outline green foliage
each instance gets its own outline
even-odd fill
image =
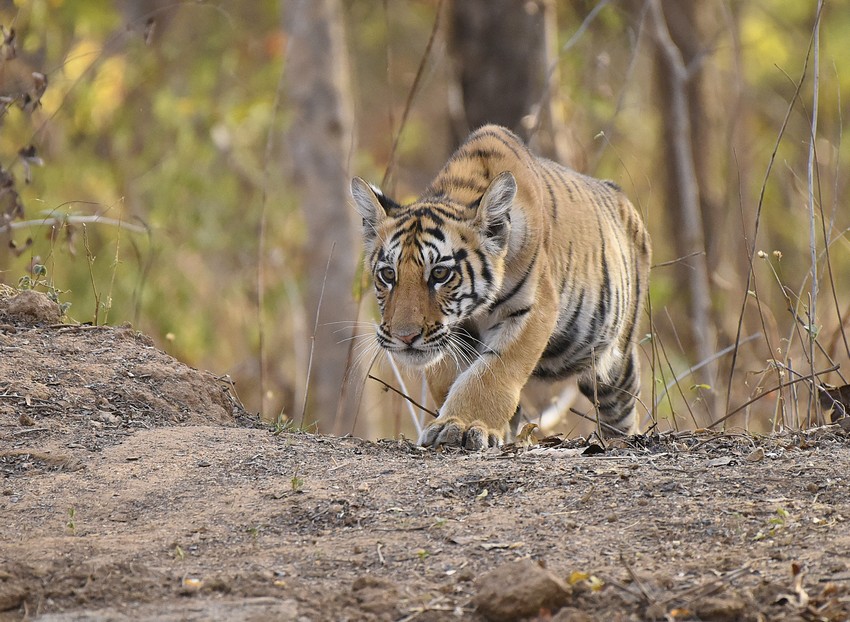
[[[60,301],[59,296],[65,292],[55,287],[53,281],[47,279],[47,271],[46,267],[40,264],[33,264],[30,269],[30,274],[26,274],[20,278],[17,285],[20,290],[41,290],[54,302],[60,305],[62,315],[66,314],[72,303],[68,301]]]
[[[0,258],[0,281],[28,272],[33,265],[45,266],[51,276],[49,283],[33,272],[21,285],[57,291],[54,284],[62,284],[83,322],[96,315],[113,323],[131,321],[165,345],[165,334],[174,334],[172,353],[195,365],[228,370],[252,359],[256,327],[255,305],[258,219],[264,193],[271,210],[267,242],[274,252],[268,274],[268,299],[279,307],[286,304],[285,280],[294,278],[288,264],[295,264],[302,233],[290,198],[284,196],[279,149],[267,162],[266,145],[270,132],[276,146],[281,144],[284,115],[272,107],[282,68],[283,49],[278,2],[236,3],[223,8],[197,3],[179,3],[148,13],[113,4],[37,0],[0,10],[0,24],[15,26],[17,57],[5,60],[3,90],[29,86],[31,71],[45,72],[49,84],[38,106],[30,115],[13,106],[2,119],[0,163],[13,169],[29,225],[12,233],[21,255]],[[22,145],[34,144],[45,165],[32,170],[31,184],[22,184],[23,170],[15,155]],[[96,215],[127,226],[75,222]]]

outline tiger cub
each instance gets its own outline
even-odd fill
[[[518,422],[520,393],[530,376],[556,381],[577,374],[579,388],[596,406],[602,431],[610,435],[628,434],[636,429],[635,405],[639,389],[639,362],[635,340],[639,314],[647,287],[651,250],[649,236],[637,211],[613,182],[592,179],[554,162],[534,156],[516,135],[503,127],[488,125],[476,130],[454,154],[418,200],[403,206],[360,178],[352,179],[351,190],[357,211],[362,216],[366,264],[372,274],[382,319],[377,328],[377,341],[397,362],[423,368],[431,393],[439,406],[439,417],[424,429],[417,442],[424,446],[459,446],[474,450],[503,443],[512,419]]]

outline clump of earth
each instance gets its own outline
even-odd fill
[[[585,439],[546,438],[524,447],[508,446],[479,453],[423,450],[404,440],[340,438],[271,429],[243,410],[226,377],[190,368],[157,349],[150,339],[131,328],[63,324],[59,307],[42,293],[0,289],[0,549],[0,621],[30,619],[53,621],[102,620],[552,620],[850,620],[850,537],[843,532],[850,513],[850,440],[840,424],[758,438],[741,431],[683,432],[637,436],[602,447]]]

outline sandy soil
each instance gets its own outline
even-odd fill
[[[529,447],[507,447],[478,454],[424,451],[404,441],[337,438],[270,429],[242,411],[224,379],[189,368],[156,349],[148,338],[128,328],[65,326],[43,298],[0,291],[0,620],[486,620],[845,620],[850,618],[850,535],[844,531],[850,512],[850,440],[841,424],[766,438],[744,434],[691,432],[635,437],[602,449],[581,439],[547,439]]]

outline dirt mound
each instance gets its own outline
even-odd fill
[[[850,620],[850,538],[842,532],[850,514],[850,441],[840,425],[760,439],[741,433],[686,432],[636,437],[601,448],[582,439],[546,439],[528,448],[509,447],[478,453],[424,451],[405,441],[370,441],[274,431],[260,426],[240,409],[226,381],[176,362],[133,329],[60,325],[50,305],[28,294],[0,295],[0,518],[0,621],[26,619],[65,622],[84,620],[443,620],[528,619],[578,622],[588,620]]]
[[[126,433],[136,429],[178,424],[203,424],[236,425],[235,415],[243,414],[227,383],[209,373],[192,369],[155,348],[151,339],[127,326],[119,327],[56,324],[61,314],[58,305],[43,294],[33,291],[23,291],[0,297],[0,337],[0,422],[0,437],[18,446],[29,438],[47,439],[64,437],[71,428],[84,436],[77,440],[90,449],[120,440]]]

